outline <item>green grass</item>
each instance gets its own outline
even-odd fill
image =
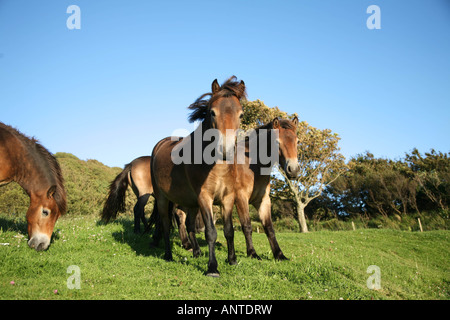
[[[254,245],[262,261],[247,258],[243,232],[235,231],[235,242],[238,264],[231,266],[226,263],[227,249],[222,230],[219,229],[216,251],[221,278],[210,278],[203,275],[207,265],[207,248],[203,233],[198,235],[203,255],[196,259],[192,257],[192,253],[182,249],[177,234],[173,236],[173,262],[163,261],[163,248],[149,249],[149,235],[135,235],[132,231],[132,218],[124,217],[107,225],[98,222],[95,216],[67,216],[60,219],[56,225],[52,244],[46,252],[37,252],[28,248],[25,219],[2,215],[0,222],[0,299],[290,299],[449,299],[450,276],[449,269],[449,231],[414,232],[383,229],[362,229],[355,231],[319,231],[306,234],[292,233],[277,233],[278,241],[289,261],[274,261],[265,234],[253,232]],[[366,271],[370,265],[377,265],[381,272],[381,290],[371,290],[367,288],[366,281],[370,275]],[[70,265],[79,266],[81,273],[81,289],[68,289],[66,280],[72,275],[66,272]]]

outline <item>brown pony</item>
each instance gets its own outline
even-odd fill
[[[205,225],[205,237],[208,244],[209,254],[208,268],[206,275],[215,277],[219,276],[214,248],[217,234],[213,221],[213,203],[217,202],[222,205],[224,211],[231,211],[234,203],[234,192],[233,188],[237,166],[219,160],[227,159],[227,155],[234,154],[236,132],[239,127],[243,111],[239,100],[245,96],[245,85],[243,81],[238,82],[235,77],[231,77],[221,87],[215,79],[212,84],[212,93],[205,94],[198,98],[189,108],[193,111],[189,118],[191,122],[198,120],[202,121],[198,127],[188,137],[180,139],[169,137],[158,142],[152,151],[152,182],[158,211],[160,215],[165,247],[165,260],[172,260],[171,248],[169,239],[170,215],[168,208],[170,202],[176,203],[187,209],[187,229],[192,246],[194,258],[200,255],[200,249],[195,236],[195,219],[199,208]],[[228,241],[228,235],[226,230],[225,235]],[[212,144],[216,148],[209,149]],[[210,151],[211,158],[206,154]]]
[[[30,198],[30,204],[26,214],[29,240],[28,245],[38,251],[45,250],[49,246],[55,223],[60,216],[66,212],[66,194],[63,183],[64,183],[60,167],[54,156],[34,139],[28,138],[15,129],[0,122],[0,185],[15,181],[26,191]]]
[[[236,198],[235,202],[243,232],[245,236],[247,248],[247,255],[255,258],[260,259],[253,246],[252,239],[252,230],[249,212],[249,203],[253,205],[258,211],[259,217],[269,241],[275,259],[282,260],[287,259],[282,252],[276,239],[271,217],[271,201],[269,196],[270,190],[270,174],[272,167],[275,163],[271,162],[263,164],[260,160],[261,152],[260,143],[254,143],[257,147],[257,152],[258,158],[253,161],[249,156],[249,147],[252,145],[253,139],[257,139],[261,142],[259,138],[263,129],[265,129],[268,147],[267,152],[271,153],[270,147],[275,147],[270,142],[276,139],[278,146],[278,161],[281,167],[289,178],[293,178],[297,176],[299,171],[299,166],[297,158],[297,144],[298,142],[297,133],[298,120],[296,116],[293,120],[284,120],[276,118],[271,122],[256,129],[256,135],[245,141],[245,163],[237,165],[237,175],[235,185]]]

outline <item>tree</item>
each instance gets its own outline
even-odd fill
[[[264,102],[258,99],[254,101],[249,101],[245,100],[241,101],[243,108],[244,112],[243,117],[241,121],[241,129],[245,131],[255,128],[268,123],[276,117],[283,118],[293,118],[296,114],[290,116],[285,112],[281,111],[278,107],[271,108],[264,104]]]
[[[414,180],[420,185],[420,190],[436,207],[444,212],[448,212],[448,204],[450,200],[450,153],[436,152],[433,148],[429,153],[425,153],[425,158],[416,148],[410,154],[406,154],[406,160],[414,175]]]
[[[360,155],[350,160],[349,164],[352,169],[352,173],[347,176],[348,180],[355,180],[349,186],[357,186],[360,194],[365,194],[365,198],[360,200],[364,202],[366,212],[374,215],[381,214],[385,217],[396,214],[401,215],[406,215],[410,207],[417,207],[415,198],[417,185],[410,178],[410,171],[407,165],[403,162],[380,158],[376,158],[368,152],[364,155]],[[354,191],[349,194],[354,194]]]
[[[405,159],[395,160],[380,158],[376,158],[370,153],[361,154],[351,159],[348,163],[350,169],[335,182],[332,187],[327,187],[326,194],[329,199],[338,200],[331,206],[339,209],[339,214],[347,216],[356,216],[362,213],[368,216],[374,217],[380,214],[385,218],[395,216],[400,219],[412,212],[422,215],[421,211],[435,210],[447,217],[450,186],[448,182],[450,178],[449,173],[449,160],[446,154],[438,153],[433,150],[423,156],[415,149],[411,154],[407,154]]]
[[[296,205],[297,216],[299,223],[301,232],[308,232],[308,228],[306,223],[305,208],[312,200],[320,196],[325,188],[335,181],[339,176],[347,170],[347,166],[343,155],[339,153],[338,141],[340,140],[339,136],[328,129],[321,130],[310,126],[306,121],[299,123],[298,136],[299,140],[298,151],[298,156],[300,168],[300,172],[298,178],[294,180],[289,180],[283,170],[278,171],[284,179],[274,179],[272,186],[272,190],[283,197],[292,198]]]

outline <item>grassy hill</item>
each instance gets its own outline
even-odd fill
[[[99,222],[94,215],[64,217],[57,222],[54,239],[49,249],[39,253],[28,248],[24,220],[4,224],[0,233],[0,299],[246,299],[336,299],[450,299],[450,277],[448,259],[450,252],[449,240],[450,232],[443,230],[420,233],[394,230],[363,229],[354,231],[322,231],[305,234],[293,233],[278,233],[278,241],[289,261],[274,262],[265,234],[254,233],[254,244],[263,261],[247,258],[243,233],[235,232],[238,265],[230,266],[226,263],[227,249],[223,233],[220,229],[216,250],[221,276],[215,279],[204,276],[207,263],[207,247],[203,234],[198,234],[203,255],[195,260],[191,253],[183,249],[177,235],[173,243],[174,262],[163,261],[164,248],[149,249],[149,235],[135,235],[132,231],[132,219],[123,217],[107,225]],[[373,264],[380,267],[381,287],[378,291],[367,288],[367,268]],[[80,268],[80,289],[68,289],[67,282],[72,273],[66,271],[74,265]]]

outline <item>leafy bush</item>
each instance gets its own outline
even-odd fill
[[[29,205],[29,198],[25,191],[16,183],[13,182],[9,184],[0,188],[0,212],[9,214],[10,215],[25,215]]]

